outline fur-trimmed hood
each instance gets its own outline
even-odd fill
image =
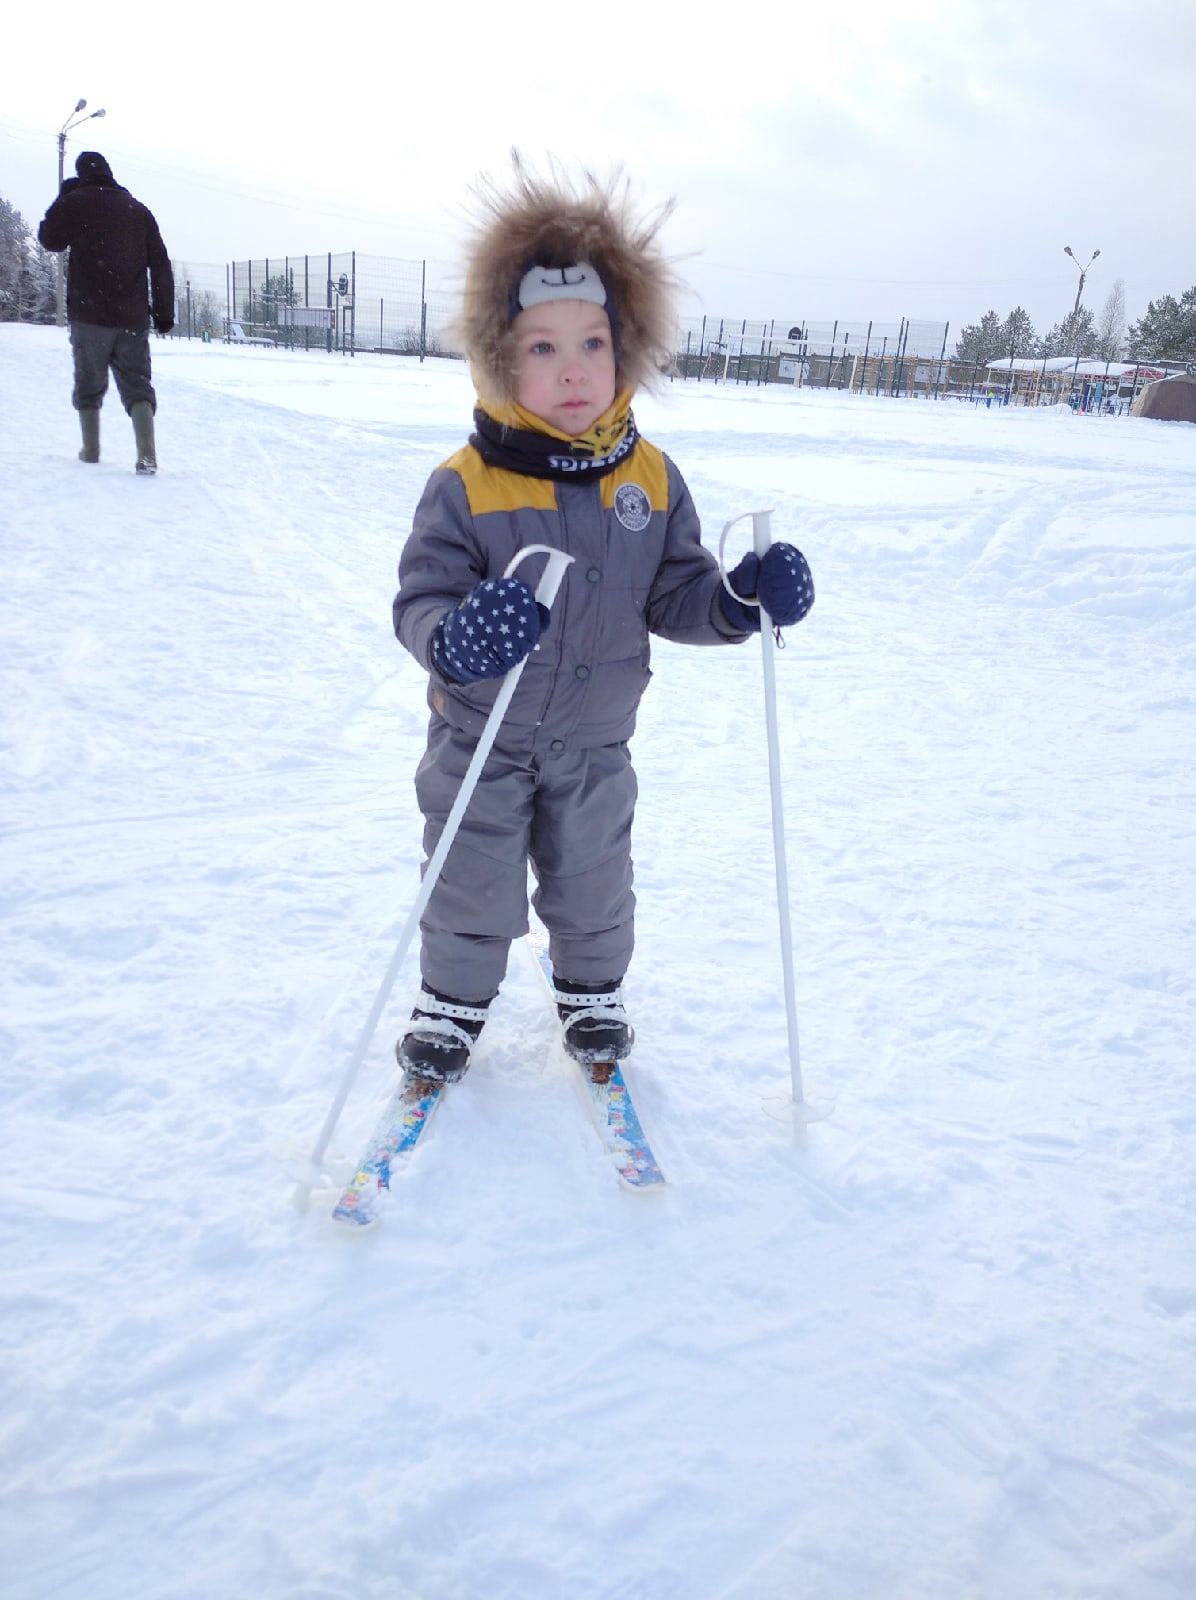
[[[648,214],[636,215],[628,180],[618,171],[605,184],[587,171],[575,182],[555,167],[550,178],[538,177],[515,153],[513,181],[508,188],[483,177],[476,186],[479,216],[469,251],[459,335],[483,401],[506,402],[515,398],[510,304],[514,290],[530,266],[567,267],[588,261],[597,271],[615,307],[617,378],[619,389],[631,392],[653,385],[672,363],[676,325],[675,297],[680,286],[658,242],[659,231],[672,210],[672,201]]]

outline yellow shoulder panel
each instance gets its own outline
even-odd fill
[[[473,447],[467,444],[442,464],[444,468],[455,471],[461,479],[465,488],[471,513],[474,517],[487,512],[514,512],[525,509],[556,510],[555,484],[550,480],[535,479],[503,469],[487,466]]]
[[[653,511],[667,511],[669,494],[667,468],[663,454],[656,446],[641,438],[630,458],[600,480],[603,506],[608,509],[613,508],[615,492],[623,484],[632,483],[641,488],[647,495]]]
[[[503,469],[487,466],[473,447],[467,444],[442,463],[443,469],[454,470],[463,481],[472,516],[490,512],[516,512],[523,509],[555,510],[557,506],[554,480],[533,478]],[[669,494],[667,468],[662,452],[642,437],[629,460],[599,479],[603,506],[608,509],[613,508],[615,491],[623,484],[632,483],[644,490],[654,511],[667,511]]]

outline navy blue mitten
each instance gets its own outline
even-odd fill
[[[738,596],[757,598],[775,626],[789,626],[803,619],[814,603],[814,586],[810,568],[800,550],[784,541],[771,544],[762,559],[753,552],[748,552],[728,575],[728,581]],[[760,631],[760,607],[744,605],[729,593],[724,585],[720,597],[725,619],[734,627],[743,631]]]
[[[433,631],[431,649],[433,664],[443,676],[461,684],[501,677],[532,652],[549,620],[548,609],[538,604],[530,587],[522,579],[501,577],[485,579],[455,608],[442,617]]]

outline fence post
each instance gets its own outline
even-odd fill
[[[909,329],[909,319],[903,318],[899,338],[897,354],[895,358],[893,378],[895,385],[894,397],[900,398],[904,375],[905,357],[908,343]]]
[[[894,370],[895,386],[895,397],[900,398],[903,389],[907,350],[910,327],[910,319],[902,318],[902,328]]]
[[[866,335],[865,349],[859,387],[859,392],[862,393],[866,384],[867,368],[867,363],[869,355],[870,339],[873,324],[870,318]]]
[[[426,258],[421,263],[421,311],[420,334],[420,362],[423,363],[426,353]]]
[[[937,402],[939,390],[939,386],[942,380],[943,368],[949,325],[949,321],[944,324],[944,332],[938,367],[936,373],[936,378],[933,399]]]

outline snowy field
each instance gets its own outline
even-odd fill
[[[704,652],[659,643],[637,738],[639,943],[627,990],[640,1038],[628,1072],[671,1185],[659,1196],[621,1191],[587,1122],[530,965],[518,951],[470,1077],[450,1096],[377,1231],[358,1237],[292,1205],[287,1160],[316,1136],[417,888],[420,832],[411,783],[425,728],[424,675],[390,635],[394,568],[424,478],[468,432],[472,393],[459,365],[154,342],[160,476],[135,478],[131,428],[110,394],[99,468],[81,466],[64,331],[0,326],[3,1007],[0,1175],[0,1594],[7,1600],[1186,1600],[1196,1594],[1196,430],[1192,426],[792,391],[675,385],[636,416],[686,472],[714,548],[724,519],[764,505],[811,560],[819,601],[777,660],[804,1087],[836,1110],[798,1137],[783,1117],[789,1072],[773,878],[759,645]],[[332,1144],[351,1162],[392,1080],[391,1046],[413,996],[415,956],[405,966]]]

